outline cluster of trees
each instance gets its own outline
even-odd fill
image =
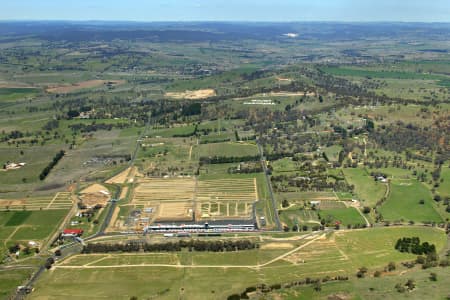
[[[263,169],[260,163],[256,162],[254,163],[242,163],[238,166],[240,167],[231,167],[227,169],[228,173],[233,174],[244,174],[255,173],[259,173],[263,171]]]
[[[259,248],[258,244],[250,240],[220,240],[214,241],[192,240],[180,240],[176,242],[156,243],[134,242],[123,244],[115,243],[117,244],[95,243],[91,243],[83,247],[82,253],[97,253],[120,252],[137,252],[142,250],[145,252],[171,252],[180,251],[183,249],[187,249],[190,251],[197,251],[224,252],[248,250]]]
[[[110,131],[114,128],[122,129],[127,128],[131,126],[131,124],[127,123],[115,123],[111,124],[101,123],[96,123],[95,121],[90,124],[76,123],[78,124],[72,124],[68,126],[72,131],[76,132],[78,131],[84,133],[90,132],[94,132],[98,130],[106,130]]]
[[[302,191],[325,191],[330,190],[346,192],[352,191],[354,187],[347,184],[343,177],[340,177],[320,172],[316,173],[313,169],[303,172],[308,174],[308,176],[300,176],[299,174],[279,175],[270,177],[274,190],[277,192],[288,192],[293,188]]]
[[[336,276],[334,277],[326,276],[322,278],[312,278],[308,277],[302,280],[294,281],[282,284],[275,284],[271,285],[261,284],[260,285],[247,287],[242,293],[238,294],[233,294],[227,297],[227,300],[231,300],[250,299],[249,294],[257,292],[259,293],[266,294],[271,292],[282,288],[285,289],[293,288],[301,286],[309,285],[313,285],[315,291],[321,291],[321,283],[324,283],[334,281],[346,281],[350,278],[347,276]]]
[[[53,168],[65,154],[65,152],[64,150],[60,150],[54,157],[52,161],[43,169],[39,176],[40,181],[41,180],[44,180]]]
[[[420,243],[420,239],[419,237],[415,237],[407,238],[409,237],[405,237],[398,239],[395,246],[395,249],[401,252],[413,253],[414,254],[420,255],[424,254],[435,253],[436,249],[434,244],[430,244],[427,242]]]
[[[388,150],[398,152],[402,152],[409,149],[423,149],[434,150],[441,135],[436,132],[431,132],[431,129],[419,128],[410,124],[406,125],[399,123],[398,124],[387,126],[378,130],[374,131],[369,134],[369,138],[374,141],[379,145]]]

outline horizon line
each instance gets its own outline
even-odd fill
[[[199,23],[203,22],[214,23],[276,23],[280,24],[299,23],[375,23],[398,23],[409,24],[413,23],[420,24],[450,24],[450,21],[417,21],[387,20],[372,20],[368,21],[360,20],[304,20],[287,20],[283,21],[279,20],[131,20],[109,19],[105,20],[99,19],[0,19],[0,22],[75,22],[86,23],[90,22],[129,23]]]

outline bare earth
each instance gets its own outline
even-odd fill
[[[271,249],[269,250],[276,249],[291,249],[295,247],[290,243],[269,243],[261,246],[261,249]]]
[[[79,90],[83,89],[96,87],[101,86],[105,84],[117,85],[125,83],[125,81],[123,80],[89,80],[69,85],[65,85],[50,87],[45,90],[49,93],[68,93]]]
[[[103,191],[108,191],[108,189],[102,185],[98,184],[93,184],[86,188],[81,191],[80,194],[95,193],[97,193]]]
[[[205,99],[211,97],[216,96],[216,93],[214,89],[204,89],[202,90],[190,91],[188,90],[184,92],[168,92],[164,95],[167,97],[175,99],[191,99],[189,100]]]
[[[126,180],[131,168],[130,167],[128,168],[122,172],[111,178],[106,181],[105,182],[105,183],[112,184],[121,184],[125,183]]]

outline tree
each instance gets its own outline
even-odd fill
[[[405,285],[408,289],[409,290],[413,290],[415,288],[415,284],[414,280],[410,279],[408,279],[407,283]]]
[[[287,199],[283,199],[282,203],[282,207],[284,208],[289,207],[289,203]]]
[[[356,274],[357,277],[360,278],[364,278],[366,273],[367,273],[368,269],[365,267],[361,267],[357,273]]]
[[[319,280],[315,282],[313,286],[314,290],[318,292],[321,291],[321,281]]]
[[[387,265],[387,270],[390,271],[392,271],[396,269],[396,266],[394,262],[389,262],[388,267]]]
[[[432,281],[437,281],[437,274],[433,272],[431,274],[430,272],[430,277],[428,278]]]
[[[363,211],[364,214],[366,214],[370,213],[371,209],[370,207],[364,206]]]

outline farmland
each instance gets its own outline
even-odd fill
[[[413,180],[394,180],[391,184],[391,191],[387,200],[380,208],[380,212],[386,220],[410,220],[420,222],[428,221],[433,222],[438,222],[443,221],[437,212],[432,202],[431,195],[422,184]],[[421,204],[421,200],[423,200],[423,204]]]
[[[2,166],[0,173],[0,298],[13,297],[17,285],[30,283],[35,288],[29,299],[130,299],[222,299],[263,283],[276,288],[266,298],[335,299],[343,290],[345,298],[394,298],[393,285],[409,275],[417,279],[418,288],[404,295],[426,299],[431,291],[419,266],[409,269],[400,262],[416,260],[416,255],[395,250],[394,245],[399,238],[420,237],[421,241],[434,244],[438,250],[426,259],[448,260],[448,234],[450,230],[449,84],[450,80],[449,29],[446,24],[286,23],[180,23],[4,22],[0,29],[0,155]],[[182,247],[176,251],[151,252],[142,245],[164,244],[168,249],[192,238],[208,245],[208,251]],[[117,243],[120,252],[82,254],[84,246],[94,243]],[[222,240],[248,240],[258,245],[248,250],[232,246],[225,251],[214,252]],[[322,278],[322,292],[309,285],[292,289],[283,285],[308,278]],[[446,268],[433,269],[443,280],[431,283],[441,295],[448,292],[444,279]],[[25,279],[43,265],[46,269],[31,283]],[[360,267],[369,269],[363,280],[355,277]],[[326,276],[350,277],[343,282],[330,282]],[[389,262],[395,262],[397,270],[383,271]],[[251,298],[265,298],[257,291]],[[375,270],[381,272],[380,278],[373,278]]]

